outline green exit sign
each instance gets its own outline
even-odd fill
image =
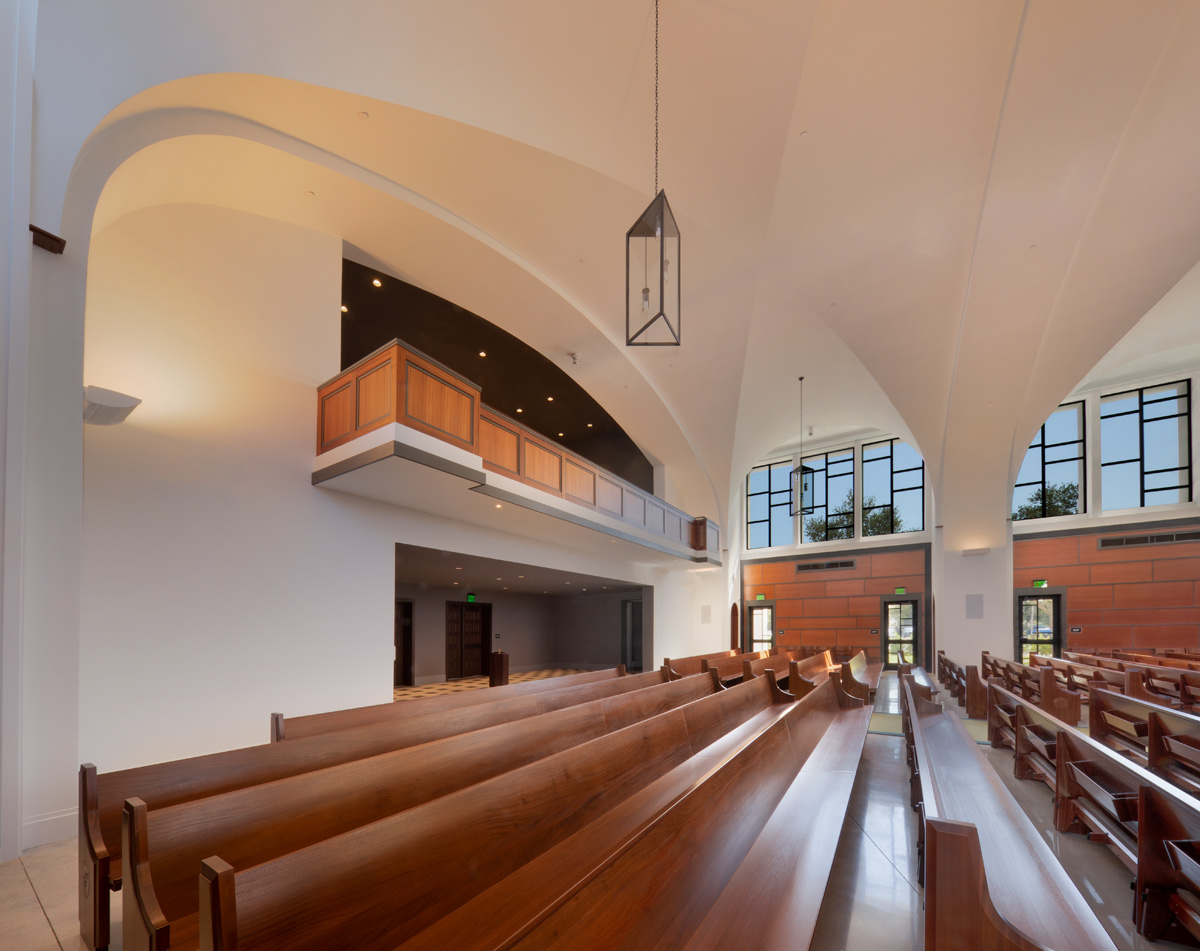
[[[1032,582],[1033,587],[1038,588],[1043,588],[1047,586],[1047,580],[1043,579],[1037,579]]]
[[[476,594],[467,594],[467,601],[472,603],[476,601]]]
[[[760,593],[761,594],[757,594],[755,599],[761,601],[761,600],[765,600],[765,595]]]
[[[898,595],[902,595],[907,593],[906,587],[896,587],[893,592]]]

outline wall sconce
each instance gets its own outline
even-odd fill
[[[124,420],[142,401],[137,398],[118,392],[95,386],[86,386],[84,390],[83,413],[83,422],[98,425],[115,425]]]

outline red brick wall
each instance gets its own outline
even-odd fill
[[[1064,632],[1066,648],[1093,647],[1105,649],[1129,646],[1200,647],[1200,541],[1099,550],[1098,538],[1120,535],[1154,533],[1153,529],[1126,529],[1102,535],[1084,535],[1014,540],[1014,588],[1030,588],[1034,579],[1045,579],[1049,587],[1065,587]],[[1178,525],[1161,531],[1185,530]],[[1070,627],[1081,627],[1080,633],[1070,633]]]
[[[926,550],[921,548],[901,551],[826,553],[816,557],[756,564],[743,562],[744,603],[749,608],[760,594],[776,604],[776,629],[784,631],[783,642],[789,644],[865,649],[872,659],[880,657],[880,634],[872,634],[871,630],[880,628],[881,596],[895,597],[894,588],[904,587],[921,601],[919,623],[922,638],[929,624],[925,574]],[[855,560],[855,568],[797,572],[796,565],[806,561]]]

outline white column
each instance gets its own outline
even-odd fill
[[[23,677],[22,547],[24,534],[25,407],[26,403],[31,241],[28,229],[31,200],[31,170],[33,95],[33,60],[37,0],[0,0],[0,425],[4,426],[0,446],[0,635],[0,862],[17,857],[21,849],[23,724],[22,699]]]

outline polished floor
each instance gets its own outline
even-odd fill
[[[921,891],[916,883],[916,817],[908,804],[908,774],[902,738],[886,733],[868,734],[812,947],[821,951],[915,951],[923,947]],[[0,948],[9,951],[76,951],[85,947],[78,933],[75,871],[76,845],[74,839],[29,850],[19,859],[0,865]],[[1011,754],[985,748],[985,753],[1056,854],[1121,951],[1179,948],[1167,942],[1152,944],[1137,936],[1130,921],[1132,896],[1129,873],[1108,850],[1079,836],[1061,835],[1053,830],[1049,789],[1040,784],[1013,780]],[[895,677],[884,675],[875,707],[879,714],[899,713]],[[120,949],[120,899],[113,900],[113,951]]]

